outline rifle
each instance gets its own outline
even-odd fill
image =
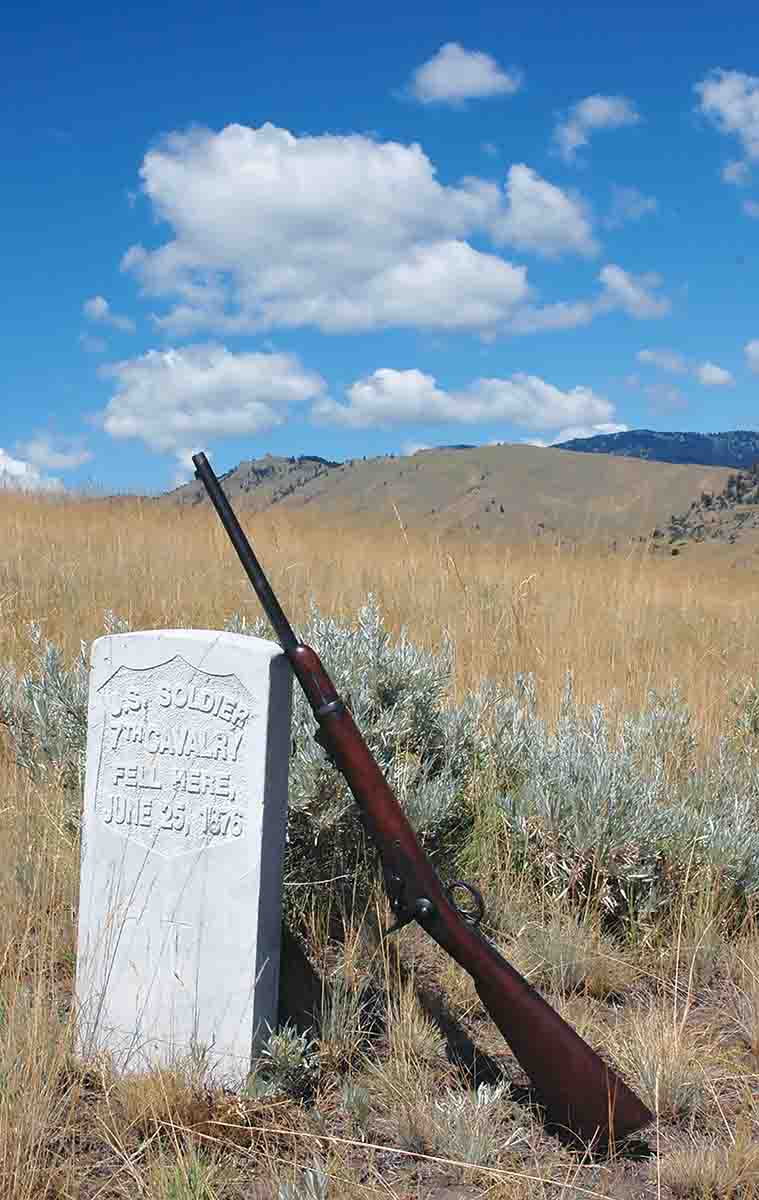
[[[550,1126],[586,1143],[608,1146],[632,1134],[651,1121],[654,1115],[585,1041],[492,946],[477,929],[485,907],[476,888],[459,882],[444,887],[355,723],[315,651],[297,639],[206,456],[201,452],[192,457],[198,479],[203,483],[311,707],[319,727],[314,736],[343,775],[359,807],[362,823],[379,852],[387,895],[396,921],[388,932],[394,932],[415,920],[473,979],[479,997],[536,1090]],[[453,898],[454,889],[464,887],[474,901],[474,908],[461,909]]]

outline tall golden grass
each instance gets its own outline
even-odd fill
[[[654,557],[642,543],[613,554],[588,545],[448,540],[407,531],[400,523],[385,528],[324,524],[308,511],[276,510],[243,521],[259,557],[296,628],[313,596],[324,613],[351,615],[371,591],[378,599],[391,630],[405,626],[417,643],[433,648],[447,632],[456,647],[456,685],[459,692],[485,677],[510,681],[517,672],[534,672],[546,716],[555,714],[567,668],[573,671],[576,697],[582,702],[603,701],[622,711],[641,704],[649,688],[668,689],[676,679],[692,709],[695,731],[707,742],[721,729],[730,707],[725,698],[756,672],[759,655],[759,611],[754,573],[728,569],[728,557]],[[0,499],[0,661],[23,665],[29,652],[28,623],[34,621],[70,655],[102,631],[104,611],[111,608],[134,628],[219,627],[234,611],[258,616],[259,606],[218,522],[207,507],[187,509],[154,501],[49,499],[4,492]]]
[[[434,1194],[435,1186],[457,1181],[497,1198],[612,1196],[757,1196],[759,969],[756,935],[729,947],[712,921],[707,897],[682,912],[682,937],[666,952],[655,946],[610,946],[592,922],[576,929],[571,914],[550,910],[505,871],[495,895],[513,907],[533,905],[507,953],[549,988],[566,975],[565,940],[592,987],[556,999],[579,1030],[625,1065],[663,1117],[651,1140],[662,1150],[661,1165],[614,1163],[594,1166],[563,1151],[510,1102],[486,1111],[435,1107],[454,1073],[409,989],[391,995],[387,1055],[364,1063],[350,1104],[335,1073],[328,1075],[314,1111],[206,1091],[180,1072],[116,1080],[99,1064],[82,1064],[70,1054],[78,846],[55,781],[36,783],[16,769],[0,729],[0,1194],[10,1200],[133,1200],[242,1200],[250,1195],[304,1194],[301,1168],[318,1165],[332,1191],[350,1197]],[[595,547],[435,539],[403,528],[322,524],[311,513],[277,510],[244,521],[270,579],[296,627],[313,596],[323,612],[349,616],[372,591],[394,631],[404,625],[415,641],[432,648],[448,633],[455,645],[458,694],[486,676],[508,681],[518,672],[534,672],[546,717],[555,717],[568,667],[581,702],[608,701],[620,714],[642,703],[649,688],[668,690],[676,679],[693,712],[694,731],[705,748],[732,720],[730,692],[756,673],[759,634],[754,576],[688,555],[672,559],[656,558],[641,545],[611,555]],[[0,492],[0,665],[27,666],[32,620],[71,657],[103,630],[104,612],[112,609],[134,627],[220,627],[234,611],[257,616],[259,607],[213,513],[150,501],[34,497]],[[450,962],[419,933],[404,934],[419,969],[453,998],[464,1020],[476,1020],[477,1001],[468,980],[452,980]],[[724,1003],[691,1004],[695,969],[704,956],[723,965]],[[334,1022],[333,1044],[322,1046],[323,1063],[342,1062],[356,1034],[349,1004]],[[628,989],[631,1003],[621,1013],[601,1002],[613,981]],[[457,1159],[483,1143],[488,1157],[469,1167]],[[371,1109],[373,1143],[360,1124]],[[489,1026],[473,1025],[475,1036],[484,1042]],[[504,1052],[496,1038],[485,1048]]]

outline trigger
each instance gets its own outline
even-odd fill
[[[382,931],[380,935],[384,938],[397,932],[413,921],[414,913],[404,908],[399,908],[395,914],[395,919],[392,925]]]

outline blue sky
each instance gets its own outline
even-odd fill
[[[759,12],[755,5],[462,5],[235,4],[206,5],[16,6],[5,20],[1,60],[5,293],[0,478],[23,484],[157,491],[187,476],[188,453],[207,448],[219,470],[264,453],[314,453],[339,459],[451,442],[552,441],[577,431],[629,427],[701,430],[756,427],[759,383]]]

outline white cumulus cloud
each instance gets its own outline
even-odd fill
[[[173,228],[173,238],[152,251],[134,245],[124,256],[121,267],[136,274],[146,295],[168,298],[174,306],[157,324],[169,333],[184,336],[202,329],[223,333],[247,333],[279,327],[315,327],[328,334],[404,325],[431,328],[475,328],[504,321],[529,293],[525,268],[473,247],[466,239],[473,234],[487,235],[507,211],[505,190],[486,180],[469,178],[449,187],[438,182],[433,165],[419,146],[376,141],[362,135],[297,137],[268,123],[258,129],[232,124],[217,133],[204,128],[172,134],[146,154],[141,170],[142,186],[158,217]]]
[[[652,365],[669,372],[679,374],[685,374],[689,371],[687,364],[682,355],[674,351],[666,349],[653,350],[643,349],[637,353],[636,358],[641,362],[648,365]]]
[[[153,450],[172,452],[185,467],[189,454],[204,437],[220,438],[261,432],[284,422],[289,404],[312,400],[324,393],[325,383],[319,375],[305,369],[294,355],[263,352],[233,353],[217,343],[157,351],[151,350],[141,356],[106,365],[99,370],[104,377],[115,379],[115,390],[100,417],[104,430],[114,438],[138,438]]]
[[[627,222],[639,221],[646,215],[656,212],[658,206],[656,198],[645,194],[635,187],[612,184],[612,203],[610,211],[604,222],[609,229],[619,228]]]
[[[440,103],[459,104],[470,99],[512,94],[521,86],[522,78],[520,72],[503,70],[492,56],[483,52],[467,50],[455,41],[442,45],[435,55],[414,71],[409,89],[412,96],[423,103]]]
[[[654,273],[634,276],[615,264],[609,264],[599,272],[600,293],[592,299],[536,305],[524,305],[514,315],[508,325],[512,332],[525,334],[549,330],[568,329],[588,324],[600,315],[620,310],[637,319],[659,319],[668,314],[672,305],[667,297],[654,295],[654,289],[661,287],[661,279]]]
[[[721,133],[737,137],[741,143],[747,158],[752,161],[759,161],[759,77],[732,70],[715,69],[694,87],[700,98],[700,110]]]
[[[759,202],[749,199],[744,201],[743,208],[744,213],[748,216],[755,219],[759,219]]]
[[[21,455],[37,468],[56,470],[66,470],[73,469],[90,461],[93,457],[80,438],[56,438],[46,432],[38,432],[28,440],[19,442],[16,448]]]
[[[526,305],[517,312],[510,323],[510,328],[514,333],[525,334],[536,333],[551,330],[561,330],[573,328],[588,324],[601,312],[608,311],[608,307],[604,306],[603,299],[600,297],[594,300],[563,301],[541,305]]]
[[[710,362],[705,362],[695,368],[695,375],[702,384],[706,386],[716,387],[732,385],[734,381],[733,377],[729,371]]]
[[[650,350],[645,348],[637,353],[637,358],[640,362],[670,373],[683,375],[690,374],[705,386],[727,386],[735,383],[732,374],[727,370],[709,361],[693,366],[678,352],[667,349]],[[670,399],[676,395],[679,401],[683,400],[682,394],[675,389],[668,390],[656,385],[647,390],[656,400],[668,393]]]
[[[589,215],[581,200],[545,180],[523,163],[511,167],[504,186],[472,177],[448,186],[439,182],[433,165],[419,146],[373,140],[362,135],[297,137],[268,123],[257,129],[233,124],[217,133],[203,128],[172,134],[146,155],[140,174],[157,219],[172,229],[172,237],[153,250],[133,245],[123,257],[122,268],[136,276],[144,294],[167,303],[155,324],[171,338],[260,332],[278,328],[314,328],[329,334],[397,328],[474,331],[484,337],[582,325],[611,310],[623,311],[640,320],[667,314],[670,302],[654,292],[660,283],[656,274],[633,276],[612,263],[603,268],[596,297],[539,304],[524,267],[482,247],[484,239],[545,255],[597,253]]]
[[[30,462],[15,458],[0,447],[0,489],[7,489],[29,491],[58,491],[63,487],[60,479],[45,476]]]
[[[759,339],[753,339],[745,345],[744,350],[749,368],[753,372],[759,374]]]
[[[529,293],[526,268],[513,266],[496,256],[479,252],[463,241],[449,241],[430,246],[413,247],[405,261],[387,268],[368,284],[362,304],[346,302],[352,328],[369,328],[379,326],[425,326],[440,329],[484,329],[502,323],[510,313]]]
[[[368,377],[355,381],[347,390],[348,404],[343,405],[327,397],[317,401],[312,410],[313,418],[321,423],[331,423],[356,428],[384,427],[445,419],[450,419],[451,396],[437,386],[434,377],[416,369],[398,370],[390,368],[379,368]]]
[[[630,427],[625,424],[608,422],[591,425],[579,426],[573,426],[562,429],[549,444],[556,444],[577,439],[628,431]]]
[[[85,301],[83,305],[84,315],[93,321],[109,325],[122,331],[131,332],[135,331],[135,323],[130,318],[114,313],[110,307],[109,302],[103,297],[98,295]]]
[[[507,378],[479,378],[462,390],[449,392],[439,387],[434,377],[415,369],[401,370],[381,368],[347,388],[347,403],[341,404],[327,397],[317,401],[313,409],[314,420],[361,429],[433,422],[477,423],[498,421],[507,422],[537,430],[555,428],[577,423],[606,423],[613,414],[613,404],[586,387],[580,386],[564,391],[535,376],[519,373]]]
[[[656,318],[666,316],[672,307],[667,298],[654,295],[652,290],[661,286],[661,278],[655,273],[649,273],[636,277],[614,264],[610,264],[601,269],[600,279],[607,293],[607,299],[610,304],[623,310],[629,315],[639,319]]]
[[[576,161],[578,149],[588,145],[591,135],[600,130],[617,128],[638,124],[640,117],[633,103],[625,97],[621,96],[593,94],[573,105],[566,117],[559,123],[554,132],[554,137],[558,144],[561,156],[568,162]]]
[[[533,251],[547,257],[552,257],[568,252],[590,255],[597,254],[599,247],[592,235],[592,226],[586,207],[579,198],[573,198],[557,186],[540,177],[537,172],[524,164],[515,164],[509,169],[506,187],[508,202],[506,212],[493,223],[493,232],[496,242],[507,242],[522,250]]]

